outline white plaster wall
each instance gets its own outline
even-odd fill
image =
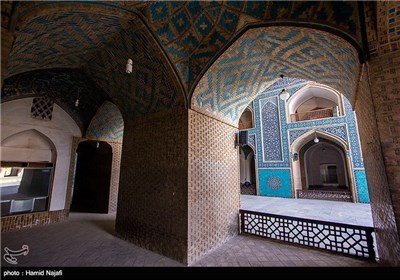
[[[28,98],[7,102],[0,104],[1,114],[1,142],[12,135],[28,130],[35,129],[49,138],[55,146],[57,156],[55,166],[53,185],[51,197],[50,211],[52,211],[64,209],[68,179],[72,141],[72,136],[81,137],[81,133],[79,128],[71,117],[64,111],[58,105],[54,104],[53,115],[51,121],[46,121],[34,119],[30,117],[30,112],[33,98]],[[22,149],[19,151],[26,154],[26,150]],[[21,155],[16,155],[16,158],[21,157]]]
[[[29,130],[27,131],[21,132],[13,135],[5,139],[1,143],[1,159],[4,161],[31,162],[35,161],[38,162],[53,162],[56,157],[56,153],[55,148],[48,140],[39,133],[34,130]]]
[[[315,108],[329,108],[337,106],[338,105],[334,102],[330,100],[323,98],[317,97],[313,97],[300,105],[297,109],[298,114],[299,113],[306,112],[313,110]]]
[[[300,164],[300,160],[297,160],[292,162],[292,167],[291,172],[292,170],[293,185],[295,190],[301,190],[302,188],[301,173]]]

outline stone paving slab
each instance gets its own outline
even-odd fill
[[[246,210],[296,217],[320,220],[354,225],[367,226],[373,226],[370,204],[321,200],[307,199],[302,199],[282,198],[261,196],[245,195],[241,195],[240,208]]]

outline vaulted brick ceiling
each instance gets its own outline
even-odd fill
[[[358,2],[298,2],[212,1],[203,2],[191,1],[183,2],[171,1],[149,2],[137,1],[83,2],[79,1],[63,2],[47,1],[45,2],[19,2],[9,25],[15,31],[16,39],[10,54],[7,73],[9,77],[23,72],[47,68],[65,68],[82,69],[87,76],[98,84],[122,110],[134,116],[140,116],[148,113],[170,108],[176,105],[191,104],[185,97],[190,97],[197,83],[210,66],[248,25],[282,24],[287,25],[301,22],[340,33],[355,45],[362,45]],[[127,57],[134,60],[134,75],[128,76],[123,72]]]
[[[102,90],[81,71],[74,69],[58,68],[60,69],[48,69],[32,71],[18,74],[6,79],[2,92],[1,98],[1,102],[5,102],[21,98],[35,97],[40,96],[46,96],[52,99],[72,117],[80,128],[83,134],[84,133],[94,115],[103,102],[109,99],[106,93]],[[79,106],[75,108],[75,101],[79,96]]]

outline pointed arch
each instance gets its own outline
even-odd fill
[[[342,99],[343,95],[338,91],[328,86],[313,82],[310,82],[303,87],[299,90],[294,93],[287,101],[286,105],[287,119],[292,122],[297,120],[291,117],[296,114],[299,107],[306,102],[313,98],[321,98],[326,99],[336,104],[339,111],[337,112],[338,116],[344,115],[344,108]]]
[[[307,167],[305,163],[306,162],[304,158],[312,147],[310,144],[315,138],[327,140],[328,145],[338,152],[343,161],[345,170],[344,173],[346,183],[352,195],[352,201],[355,202],[357,198],[356,188],[354,180],[353,169],[351,158],[349,155],[349,145],[342,139],[330,133],[316,129],[309,131],[298,138],[290,145],[291,159],[291,170],[293,190],[296,196],[298,191],[303,189],[307,185],[308,187],[308,176]]]
[[[254,98],[279,79],[280,74],[290,77],[320,82],[340,91],[352,101],[357,87],[357,80],[350,77],[359,77],[360,67],[357,50],[347,41],[337,36],[327,32],[309,28],[290,26],[271,26],[249,29],[228,48],[209,68],[204,74],[194,89],[190,104],[192,109],[232,125],[236,125],[241,112]]]
[[[11,135],[1,141],[1,157],[2,161],[34,162],[47,162],[56,163],[57,151],[55,146],[51,139],[39,131],[35,129],[29,129]]]

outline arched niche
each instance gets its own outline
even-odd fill
[[[40,132],[35,129],[25,130],[26,131],[19,132],[8,137],[1,142],[1,161],[22,162],[48,162],[55,163],[56,159],[56,150],[55,146],[51,140],[46,136]]]
[[[34,129],[30,129],[13,134],[1,141],[1,159],[0,178],[1,216],[15,215],[34,212],[39,212],[48,210],[49,204],[49,198],[52,191],[54,167],[57,156],[56,148],[53,142],[46,136],[40,132]]]
[[[303,121],[307,120],[324,118],[342,116],[344,112],[343,108],[342,95],[334,89],[324,85],[313,83],[309,83],[290,97],[287,101],[288,120],[291,122]]]
[[[304,163],[304,157],[307,157],[307,152],[312,146],[319,145],[323,144],[330,149],[335,151],[342,161],[344,168],[343,174],[345,183],[348,187],[344,191],[348,190],[352,195],[352,200],[354,203],[356,199],[356,195],[354,180],[351,158],[347,156],[349,148],[348,144],[338,137],[327,132],[316,130],[311,130],[306,133],[294,141],[290,147],[291,155],[291,168],[293,188],[297,198],[297,192],[301,190],[308,189],[308,185],[307,168]],[[317,157],[323,160],[327,158],[321,155]],[[331,162],[321,163],[330,165],[328,164]],[[313,140],[318,139],[318,142]]]

